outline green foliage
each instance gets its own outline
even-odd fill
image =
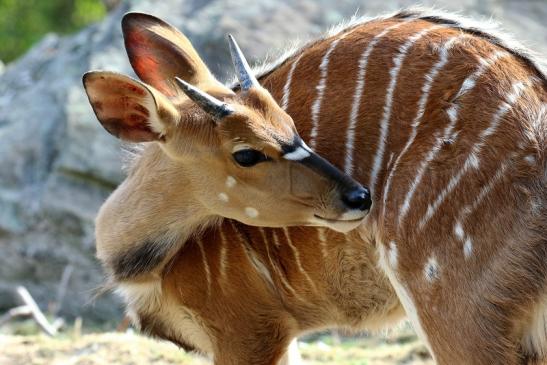
[[[62,34],[71,33],[92,22],[99,20],[105,15],[106,10],[101,0],[0,0],[0,59],[4,62],[10,62],[25,52],[32,44],[36,42],[48,32],[54,32]]]

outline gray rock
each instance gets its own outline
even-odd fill
[[[212,70],[220,79],[225,80],[232,77],[226,38],[226,33],[233,33],[250,59],[261,59],[274,50],[282,50],[292,38],[303,40],[316,36],[329,27],[357,13],[379,14],[413,4],[414,0],[340,0],[336,2],[328,0],[277,1],[271,0],[144,0],[123,3],[100,23],[93,25],[70,37],[47,35],[22,58],[5,67],[0,63],[0,209],[0,311],[15,304],[10,291],[16,285],[25,284],[44,308],[53,299],[65,265],[72,264],[76,269],[70,281],[62,313],[69,318],[81,314],[90,320],[101,321],[121,318],[121,306],[112,296],[106,295],[89,305],[94,290],[102,281],[101,270],[94,257],[93,220],[98,208],[111,191],[122,179],[120,146],[117,140],[105,132],[94,117],[81,84],[81,75],[89,69],[105,69],[132,74],[122,43],[120,21],[126,11],[140,11],[154,14],[177,26],[189,37]],[[428,0],[421,3],[440,5],[475,16],[494,16],[536,51],[546,54],[547,36],[544,20],[547,16],[547,3],[542,1],[480,0],[448,1]]]

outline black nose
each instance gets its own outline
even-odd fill
[[[368,189],[361,187],[359,187],[346,192],[343,194],[342,199],[344,203],[348,208],[353,209],[358,209],[363,211],[370,209],[372,202]]]

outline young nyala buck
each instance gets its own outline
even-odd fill
[[[234,42],[230,41],[240,82],[232,91],[216,82],[184,36],[154,17],[131,13],[124,18],[123,27],[129,58],[142,83],[117,74],[98,72],[85,75],[84,84],[99,120],[112,133],[127,141],[149,141],[124,181],[104,205],[97,219],[97,253],[142,328],[161,337],[214,354],[215,363],[273,364],[280,361],[291,338],[305,331],[336,325],[356,328],[391,319],[398,314],[398,304],[383,277],[375,271],[373,249],[378,255],[379,266],[392,284],[412,324],[439,364],[543,364],[547,362],[547,165],[545,154],[547,131],[547,80],[539,65],[522,48],[473,23],[443,14],[404,10],[392,16],[354,22],[284,57],[255,79]],[[321,228],[291,226],[301,224],[326,226],[342,232],[359,227],[346,235]],[[367,185],[374,203],[371,209],[368,192],[348,176]]]

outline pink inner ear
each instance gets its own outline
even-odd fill
[[[160,136],[151,129],[149,124],[150,112],[147,107],[147,99],[152,97],[141,85],[121,79],[101,77],[87,84],[87,89],[90,101],[97,117],[105,129],[110,133],[123,140],[134,142],[140,142],[158,140]],[[149,100],[148,103],[153,103],[153,100]]]
[[[157,89],[165,95],[170,96],[176,96],[177,92],[173,82],[175,75],[185,80],[191,80],[195,75],[197,66],[180,47],[176,44],[177,34],[171,34],[167,32],[161,36],[147,29],[144,29],[138,26],[132,27],[127,26],[124,30],[125,45],[131,65],[141,80]],[[166,36],[172,38],[167,40]]]

